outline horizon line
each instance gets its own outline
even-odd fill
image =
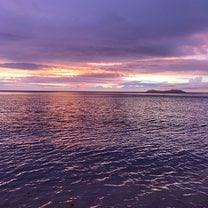
[[[99,91],[91,90],[0,90],[0,92],[32,92],[36,93],[41,92],[45,93],[54,92],[83,92],[90,93],[88,92],[93,93],[146,93],[150,94],[165,93],[167,91],[172,91],[170,90],[156,90],[155,89],[156,93],[152,92],[147,92],[150,90],[144,91],[105,91],[97,90]],[[203,92],[197,91],[199,92],[187,91],[186,91],[180,90],[186,93],[187,94],[197,94],[208,93],[208,91]],[[169,93],[172,94],[180,94],[180,93]],[[181,95],[182,94],[184,93],[181,93]],[[168,95],[168,92],[167,93]]]

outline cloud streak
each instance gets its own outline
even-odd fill
[[[30,70],[40,70],[44,69],[51,68],[51,66],[39,64],[27,63],[2,63],[1,65],[0,63],[0,68],[6,68],[15,69]]]

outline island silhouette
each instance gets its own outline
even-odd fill
[[[145,92],[148,93],[176,93],[181,94],[182,93],[186,93],[186,92],[182,90],[172,89],[170,90],[149,90]]]

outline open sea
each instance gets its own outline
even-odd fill
[[[0,208],[7,208],[107,208],[201,208],[208,208],[208,94],[174,94],[114,93],[66,92],[27,92],[0,92]]]

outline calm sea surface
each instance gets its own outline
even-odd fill
[[[167,95],[103,93],[0,93],[0,208],[34,208],[38,207],[73,208],[121,207],[150,208],[208,208],[208,95]]]

